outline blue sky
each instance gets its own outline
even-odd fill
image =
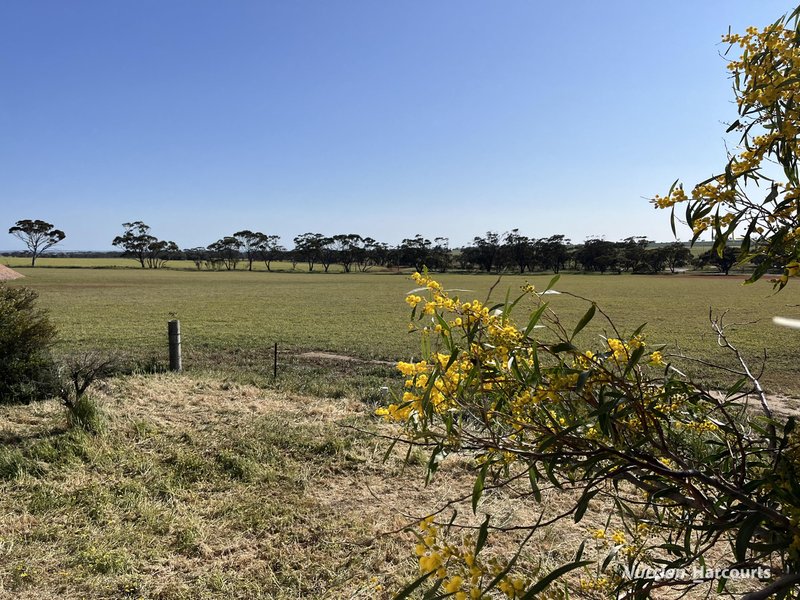
[[[631,235],[671,240],[668,213],[654,210],[644,198],[666,191],[677,177],[691,185],[718,170],[725,160],[724,125],[735,113],[719,37],[728,30],[768,24],[793,6],[766,0],[546,2],[320,0],[314,1],[28,0],[0,2],[0,249],[21,249],[22,244],[4,233],[17,219],[46,219],[68,233],[61,250],[107,249],[125,221],[144,220],[156,235],[187,247],[205,245],[245,227],[281,236],[286,245],[301,232],[358,233],[394,244],[416,234],[449,237],[455,247],[490,229],[502,232],[515,227],[535,238],[562,232],[578,243],[590,235],[615,240]]]

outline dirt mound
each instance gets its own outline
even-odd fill
[[[25,276],[4,265],[0,264],[0,281],[7,281],[22,278]]]

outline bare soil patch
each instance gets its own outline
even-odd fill
[[[25,276],[21,274],[7,266],[0,264],[0,281],[7,281],[19,279]]]

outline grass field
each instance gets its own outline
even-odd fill
[[[11,284],[34,287],[60,329],[63,349],[111,347],[136,356],[164,356],[166,320],[180,318],[187,366],[266,366],[274,341],[284,353],[319,350],[366,358],[394,360],[419,356],[419,339],[407,332],[409,309],[402,299],[413,286],[407,275],[382,273],[351,274],[178,271],[174,270],[18,268],[27,277]],[[645,323],[649,341],[699,357],[724,359],[708,326],[708,310],[727,311],[733,340],[754,360],[766,349],[768,360],[764,380],[771,392],[800,395],[800,384],[796,379],[796,350],[800,345],[800,332],[772,325],[772,315],[796,316],[800,302],[800,290],[794,285],[776,295],[767,281],[744,287],[740,276],[701,276],[563,275],[556,288],[596,300],[625,333]],[[483,298],[498,278],[486,275],[442,274],[440,280],[448,287],[468,290],[460,296]],[[586,303],[562,294],[548,300],[570,328],[586,310]],[[515,293],[527,280],[542,288],[550,279],[551,275],[505,275],[495,289],[494,296],[500,302],[509,288]],[[599,318],[580,335],[587,346],[601,342],[598,335],[610,330]]]
[[[501,516],[507,522],[530,523],[539,507],[521,496],[487,493],[476,517],[468,505],[476,467],[467,457],[450,456],[431,485],[423,488],[424,454],[412,454],[409,468],[401,468],[402,448],[381,463],[388,442],[371,434],[393,432],[373,416],[380,385],[401,386],[391,363],[302,358],[302,351],[326,351],[368,359],[405,359],[419,355],[418,337],[407,333],[409,311],[403,297],[414,285],[406,275],[215,272],[86,268],[18,268],[27,277],[9,284],[32,286],[60,328],[62,352],[96,347],[120,350],[146,365],[149,355],[165,361],[166,320],[177,316],[182,322],[188,374],[125,375],[98,382],[91,394],[105,417],[105,431],[96,437],[67,427],[63,408],[55,400],[27,406],[0,406],[0,598],[148,598],[164,600],[199,598],[389,598],[419,573],[408,534],[381,535],[411,523],[450,498],[465,494],[459,513],[474,526],[482,519],[481,509]],[[565,275],[555,289],[595,299],[626,332],[646,321],[650,339],[707,358],[719,357],[707,322],[709,306],[729,311],[732,339],[753,356],[766,347],[770,358],[764,379],[770,391],[800,395],[793,359],[800,333],[772,326],[771,315],[794,315],[800,302],[793,286],[775,296],[768,282],[743,287],[741,277],[687,276]],[[520,559],[519,568],[543,573],[568,560],[593,528],[615,527],[610,506],[593,500],[584,522],[540,531]],[[446,287],[468,289],[461,297],[484,299],[496,276],[447,274],[439,277]],[[569,330],[586,310],[585,302],[565,294],[548,297]],[[541,289],[551,276],[505,276],[493,290],[498,301],[529,280]],[[551,515],[563,512],[576,498],[548,489],[540,509]],[[598,319],[580,335],[582,343],[594,344],[609,326]],[[270,381],[272,341],[282,346],[279,382]],[[485,551],[508,554],[511,541],[499,539]]]
[[[139,262],[130,258],[114,258],[52,257],[45,256],[37,259],[36,268],[73,268],[116,269],[141,269]],[[308,268],[305,262],[297,263],[294,268],[290,261],[273,261],[270,266],[270,271],[299,272],[307,272]],[[4,264],[15,269],[30,267],[30,258],[5,256],[0,256],[0,264]],[[172,260],[167,263],[170,270],[198,271],[194,262],[187,260]],[[251,270],[267,272],[265,262],[255,260]],[[329,273],[338,273],[343,272],[343,267],[337,263],[329,266]],[[248,265],[246,261],[240,261],[237,266],[236,271],[248,271]],[[323,267],[317,263],[314,267],[314,272],[323,272]],[[386,270],[371,268],[370,271]]]

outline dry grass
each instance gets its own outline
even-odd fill
[[[476,528],[488,512],[496,524],[532,523],[541,509],[550,517],[574,505],[575,494],[546,490],[541,508],[526,499],[527,485],[512,493],[486,493],[477,516],[472,514],[468,497],[476,475],[467,459],[449,456],[430,485],[423,487],[426,455],[413,451],[407,466],[399,449],[384,463],[387,442],[381,436],[393,431],[372,417],[372,407],[360,400],[311,397],[262,389],[211,375],[161,375],[120,377],[97,385],[93,394],[106,417],[106,432],[97,438],[67,427],[63,411],[55,402],[0,408],[0,598],[151,598],[155,599],[224,598],[387,598],[417,576],[411,533],[383,534],[399,530],[451,500],[466,495],[468,499],[454,503],[460,524]],[[609,516],[607,501],[595,501],[581,524],[567,521],[536,533],[519,566],[533,576],[537,568],[545,572],[570,560],[591,529],[621,526]],[[494,536],[485,553],[510,555],[521,535]],[[447,522],[450,512],[437,517]]]
[[[283,394],[211,378],[161,375],[119,378],[101,385],[94,393],[107,419],[107,431],[97,438],[66,428],[62,409],[55,402],[0,408],[0,597],[29,598],[306,598],[384,598],[417,575],[409,534],[382,535],[428,513],[437,503],[469,489],[474,475],[456,459],[433,484],[424,489],[421,457],[404,468],[398,455],[382,462],[387,443],[363,431],[384,428],[371,417],[372,409],[359,401],[323,399]],[[514,509],[495,500],[492,508],[510,514]]]

